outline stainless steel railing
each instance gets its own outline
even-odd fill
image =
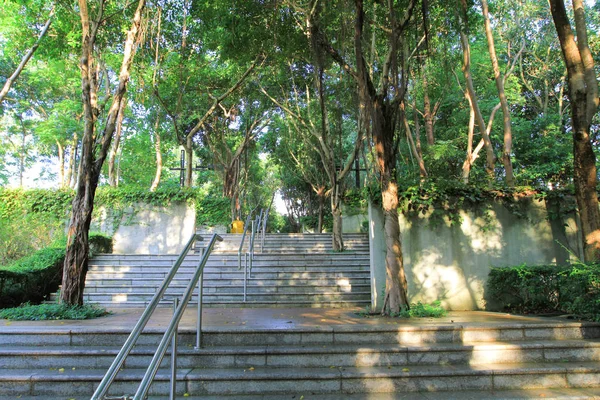
[[[250,222],[251,216],[251,212],[247,217],[244,227],[244,229],[238,251],[238,270],[241,270],[242,265],[241,264],[241,258],[243,250],[243,248],[246,236]]]
[[[266,231],[267,224],[268,218],[270,211],[270,205],[267,209],[263,218],[262,224],[261,235],[261,252],[264,250],[264,246]]]
[[[184,293],[181,303],[176,302],[174,315],[160,343],[133,399],[138,400],[144,399],[163,359],[170,341],[173,340],[172,364],[176,364],[177,342],[173,339],[176,335],[177,328],[185,310],[193,294],[196,284],[201,288],[204,267],[217,240],[222,241],[220,235],[214,234],[202,255],[198,266]],[[186,256],[197,240],[203,239],[195,233],[190,239],[149,304],[142,314],[125,343],[106,373],[100,384],[92,396],[90,400],[100,400],[105,399],[105,395],[142,332],[145,326],[152,315]],[[171,365],[171,372],[171,398],[174,398],[175,379],[176,365]],[[196,340],[197,346],[201,346],[201,318],[197,322],[197,336]],[[198,295],[198,313],[201,317],[202,298],[201,290]]]

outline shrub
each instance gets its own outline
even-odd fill
[[[0,319],[19,320],[61,320],[63,319],[78,320],[90,319],[100,317],[109,314],[107,311],[94,305],[71,306],[58,304],[46,304],[32,305],[28,302],[18,307],[0,310]]]
[[[572,266],[558,266],[552,265],[530,266],[524,264],[519,266],[496,268],[492,268],[487,283],[486,298],[491,307],[500,309],[507,312],[530,313],[571,313],[585,319],[600,321],[600,265],[596,264],[589,265],[579,264]]]
[[[41,302],[58,289],[62,279],[62,274],[66,244],[64,239],[55,242],[54,246],[41,249],[29,256],[20,259],[6,266],[0,267],[0,307],[10,307],[29,302],[36,304]],[[99,252],[110,252],[112,248],[112,240],[104,234],[91,233],[89,237],[90,249]]]
[[[420,302],[412,303],[409,310],[405,310],[400,312],[398,316],[405,318],[409,318],[413,317],[420,318],[439,318],[443,317],[447,315],[447,311],[442,307],[440,301],[436,301],[430,304],[424,304]]]

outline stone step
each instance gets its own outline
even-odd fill
[[[434,344],[421,346],[375,345],[368,347],[353,345],[258,346],[250,347],[210,347],[197,350],[187,346],[180,347],[178,354],[178,368],[238,368],[291,367],[300,366],[314,368],[333,366],[338,367],[382,367],[442,365],[471,365],[529,363],[565,363],[600,362],[600,341],[572,341],[505,342],[490,343]],[[5,369],[64,368],[108,368],[121,347],[111,346],[6,346],[0,349],[0,368]],[[148,365],[155,351],[154,346],[137,346],[125,361],[124,368],[143,368]],[[167,368],[170,362],[167,356],[162,365]]]
[[[241,295],[234,300],[226,300],[216,299],[203,301],[203,305],[207,308],[272,308],[276,309],[285,308],[310,308],[339,309],[360,307],[363,308],[371,304],[371,299],[347,299],[327,301],[316,301],[312,299],[278,300],[270,300],[258,301],[249,299],[243,303],[243,296]],[[129,301],[120,303],[110,302],[93,302],[100,307],[117,309],[126,308],[145,308],[150,301],[138,301],[140,302]],[[166,300],[159,303],[159,307],[168,308],[172,307],[172,301]],[[56,298],[53,296],[51,302],[56,302]]]
[[[359,252],[338,254],[332,253],[323,254],[303,253],[290,253],[286,254],[266,253],[262,253],[254,252],[254,260],[269,261],[273,260],[280,261],[295,261],[299,259],[308,260],[341,260],[345,261],[354,260],[369,260],[369,252]],[[175,262],[176,258],[165,256],[128,256],[113,255],[104,257],[96,256],[90,260],[89,265],[119,265],[124,264],[128,265],[135,264],[159,265],[163,264],[167,265],[171,265]],[[212,253],[208,260],[207,264],[216,262],[231,261],[238,262],[238,255],[231,253],[224,254]],[[187,256],[183,263],[189,265],[198,264],[200,257],[194,256]],[[242,253],[242,262],[244,256]]]
[[[400,394],[396,393],[355,393],[321,394],[316,395],[308,392],[288,394],[264,395],[225,395],[195,396],[187,394],[175,397],[176,400],[299,400],[396,400],[400,399],[407,400],[496,400],[500,399],[509,400],[526,400],[539,398],[546,400],[579,400],[600,399],[600,388],[590,388],[548,389],[538,389],[475,391],[462,391],[456,396],[451,392],[421,392]],[[18,400],[72,400],[71,396],[58,396],[19,396]],[[148,396],[147,400],[164,400],[165,396]]]
[[[268,279],[298,279],[343,278],[362,278],[370,276],[369,270],[359,269],[333,270],[319,269],[310,269],[310,270],[290,272],[280,270],[264,272],[258,272],[253,269],[250,273],[251,278],[267,280]],[[95,272],[88,275],[89,279],[113,279],[120,278],[140,280],[149,279],[161,279],[166,276],[167,272],[147,272],[125,273],[113,273]],[[205,277],[211,279],[242,279],[244,272],[243,271],[225,272],[206,272]],[[181,279],[189,278],[192,274],[185,274],[175,276]]]
[[[247,287],[248,293],[333,293],[341,292],[345,293],[358,292],[367,292],[371,289],[369,284],[356,285],[292,285],[288,284],[278,285],[261,285],[249,284]],[[149,285],[143,286],[120,286],[103,284],[96,286],[86,285],[85,290],[86,293],[139,293],[152,294],[156,293],[158,287]],[[205,284],[203,287],[203,294],[214,293],[220,294],[239,293],[243,288],[243,281],[236,285],[226,284],[217,285],[213,284]],[[188,284],[172,284],[167,291],[167,296],[171,293],[183,293]]]
[[[401,367],[359,367],[283,368],[245,368],[223,369],[178,368],[177,373],[177,395],[234,395],[300,393],[331,394],[354,393],[388,393],[460,391],[475,390],[479,391],[560,388],[600,388],[600,364],[596,362],[581,362],[572,364],[541,363],[537,364],[518,363],[499,365],[482,364],[473,367],[466,365],[441,365]],[[27,369],[6,369],[0,376],[0,395],[6,396],[33,395],[52,395],[89,396],[102,377],[103,371],[96,369],[51,368],[47,370],[34,372]],[[117,395],[132,394],[144,374],[144,369],[126,369],[120,372],[108,394]],[[169,370],[160,369],[148,394],[164,396],[169,393]]]
[[[279,302],[284,301],[317,303],[322,302],[341,301],[348,299],[370,301],[370,291],[345,292],[339,291],[333,291],[331,292],[315,292],[265,293],[256,293],[248,292],[247,295],[248,300],[263,302],[268,301]],[[118,303],[141,302],[149,302],[152,298],[154,293],[141,293],[137,292],[127,293],[94,293],[84,292],[84,302],[99,303],[104,303],[111,302]],[[203,292],[203,302],[240,301],[243,295],[241,287],[237,293],[217,293]],[[166,296],[180,296],[182,292],[167,292]],[[192,304],[197,301],[197,294],[194,294],[191,299]],[[164,301],[171,302],[170,298]]]
[[[248,280],[248,285],[257,287],[268,286],[283,286],[287,285],[304,286],[345,286],[370,285],[370,280],[368,275],[365,274],[361,277],[347,277],[331,278],[327,277],[307,278],[298,277],[287,280],[279,279],[266,279],[251,277]],[[159,287],[163,280],[162,278],[152,278],[134,279],[125,277],[119,278],[115,277],[105,278],[100,278],[95,275],[88,275],[86,281],[86,289],[94,287],[106,286],[121,287],[142,286]],[[219,287],[234,286],[243,286],[243,273],[236,278],[220,279],[219,274],[214,275],[205,273],[204,280],[204,287],[219,286]],[[175,286],[186,286],[190,279],[178,279],[176,276],[171,283]]]
[[[325,267],[331,269],[353,267],[358,267],[369,268],[369,262],[361,259],[341,260],[266,260],[254,258],[252,265],[252,269],[265,268],[278,268],[282,267],[288,269],[303,267]],[[134,272],[145,271],[152,272],[157,270],[162,271],[169,271],[173,265],[168,263],[154,263],[150,264],[136,263],[122,263],[90,264],[88,272],[100,271],[103,272]],[[225,269],[238,270],[239,267],[237,261],[215,261],[205,264],[205,270],[221,270]],[[198,263],[185,263],[180,266],[179,270],[191,272],[197,268]],[[244,261],[242,261],[242,268],[244,268]]]
[[[370,325],[331,325],[270,329],[243,326],[244,320],[231,320],[230,325],[221,327],[213,326],[206,327],[203,331],[203,342],[205,346],[231,347],[236,346],[306,346],[318,344],[322,346],[345,345],[355,345],[369,348],[375,344],[380,345],[427,346],[434,344],[455,344],[518,343],[530,341],[573,341],[584,340],[594,344],[600,340],[600,324],[572,322],[524,323],[468,325],[424,322],[423,325],[404,325],[399,321],[390,320],[393,325],[384,324]],[[0,350],[5,346],[121,346],[129,334],[131,327],[125,326],[102,328],[102,319],[97,319],[97,329],[88,324],[77,329],[60,325],[23,327],[4,326],[0,338]],[[148,328],[140,338],[140,345],[157,345],[164,332],[161,328]],[[195,343],[195,328],[180,328],[179,336],[182,347]],[[196,310],[193,306],[185,312],[195,316]]]

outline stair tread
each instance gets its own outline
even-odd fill
[[[497,375],[585,373],[600,373],[600,362],[575,362],[571,363],[522,363],[500,364],[456,365],[421,365],[378,367],[344,367],[330,366],[305,368],[301,367],[258,367],[246,368],[242,367],[206,369],[198,368],[178,368],[178,379],[207,380],[234,380],[238,381],[261,380],[282,380],[286,379],[295,380],[304,379],[317,380],[375,378],[408,377],[431,377]],[[4,369],[0,377],[0,381],[39,379],[50,378],[64,380],[100,380],[104,374],[104,369],[82,368],[71,368],[57,366],[41,370],[21,369]],[[118,375],[116,380],[132,379],[143,376],[145,369],[139,368],[124,368]],[[169,378],[169,368],[160,368],[156,380],[164,380]]]
[[[541,340],[533,341],[444,343],[423,344],[415,345],[385,344],[365,346],[364,344],[326,344],[319,343],[303,345],[224,346],[209,346],[199,349],[183,346],[178,349],[181,354],[289,354],[313,354],[362,353],[424,351],[422,352],[449,351],[464,351],[469,352],[475,350],[482,351],[520,349],[537,349],[576,348],[581,349],[600,348],[600,339],[587,339],[585,340]],[[39,346],[3,345],[0,349],[0,356],[20,354],[49,354],[64,355],[83,354],[89,355],[104,354],[115,354],[120,350],[120,346],[71,346],[49,345]],[[136,345],[130,354],[153,354],[157,346],[147,345]]]

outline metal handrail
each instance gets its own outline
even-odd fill
[[[261,242],[261,252],[264,251],[264,245],[266,232],[267,222],[270,211],[270,205],[269,208],[267,208],[265,215],[263,219],[262,227]]]
[[[148,305],[123,346],[92,396],[91,400],[103,400],[108,390],[139,337],[156,308],[189,251],[197,240],[203,240],[199,234],[193,234],[156,293]],[[168,341],[173,339],[173,332],[178,325],[192,295],[196,284],[201,276],[205,265],[216,240],[223,241],[220,236],[214,234],[201,258],[199,265],[187,288],[182,302],[177,306],[171,322],[154,356],[153,361],[158,357],[159,351],[162,352],[155,371],[153,372],[142,397],[138,397],[139,388],[134,399],[141,399],[145,397],[166,350],[166,346],[162,349],[164,339],[171,330]],[[197,343],[200,343],[201,331],[201,320],[199,320],[197,330]],[[172,374],[176,371],[176,354],[172,359]],[[202,294],[200,290],[198,301],[199,313],[202,305]],[[173,340],[174,347],[172,351],[176,353],[176,341]],[[172,376],[171,379],[174,383],[176,377]],[[140,386],[146,383],[143,379]],[[149,375],[148,370],[144,378]],[[174,392],[170,396],[173,398]]]
[[[193,234],[182,251],[161,285],[142,314],[129,336],[92,396],[90,400],[99,400],[103,398],[111,385],[124,362],[126,357],[128,356],[140,335],[159,303],[186,256],[197,240],[203,240],[201,236]]]
[[[250,258],[249,267],[250,272],[252,269],[253,260],[254,256],[254,247],[256,232],[257,234],[260,229],[261,221],[263,218],[264,209],[261,209],[259,216],[258,215],[255,222],[253,225],[252,230],[252,234],[250,240],[250,242],[248,248],[249,260]]]
[[[248,225],[249,227],[251,216],[251,212],[247,217],[244,227],[244,229],[238,251],[238,270],[241,270],[241,256],[243,251],[243,247],[246,235],[248,230]]]
[[[136,393],[132,400],[143,400],[146,396],[152,382],[159,368],[168,347],[177,329],[186,307],[192,296],[196,285],[203,274],[204,268],[213,247],[217,240],[222,241],[222,237],[214,233],[211,239],[192,278],[189,283],[180,304],[177,308],[161,341],[151,361]],[[201,298],[199,300],[199,307],[202,303]],[[177,348],[171,351],[177,352]]]

